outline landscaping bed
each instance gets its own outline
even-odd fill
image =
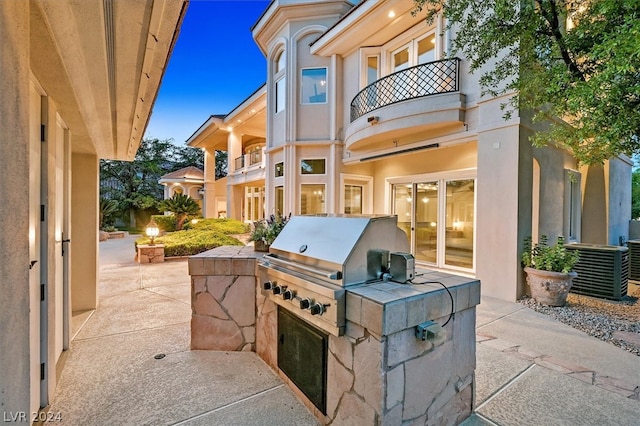
[[[538,312],[545,314],[565,324],[582,331],[592,336],[617,346],[640,357],[640,301],[640,286],[629,283],[628,295],[623,301],[617,302],[580,295],[570,293],[564,306],[560,307],[552,307],[539,304],[529,297],[522,298],[518,302]]]
[[[228,219],[202,219],[192,223],[190,221],[184,230],[167,233],[159,237],[155,238],[155,244],[164,244],[165,257],[170,257],[191,256],[220,246],[229,245],[236,245],[240,246],[246,245],[233,235],[247,233],[247,226],[240,221]],[[147,237],[143,237],[135,240],[136,252],[138,244],[148,244],[151,240]]]

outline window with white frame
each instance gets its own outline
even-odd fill
[[[309,104],[326,103],[327,99],[327,68],[306,68],[301,70],[301,104]]]
[[[279,162],[275,164],[274,171],[274,177],[280,177],[284,176],[284,164],[283,162]]]
[[[275,204],[274,202],[276,212],[282,214],[284,214],[284,187],[282,186],[276,186],[275,189]]]
[[[275,113],[285,110],[286,96],[286,80],[285,76],[286,60],[286,54],[284,50],[276,55],[274,63],[274,74],[273,81],[274,79],[275,105]]]
[[[325,184],[302,184],[300,191],[300,212],[302,215],[309,214],[314,214],[325,213]]]
[[[301,162],[301,166],[300,173],[304,175],[307,174],[326,174],[326,163],[325,159],[302,159]]]

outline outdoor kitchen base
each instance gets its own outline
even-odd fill
[[[412,424],[458,424],[470,415],[473,407],[475,359],[475,307],[479,302],[479,281],[440,273],[424,271],[423,280],[446,282],[455,303],[455,314],[438,335],[426,340],[417,339],[415,334],[416,326],[429,320],[441,325],[449,320],[452,300],[442,286],[434,284],[406,285],[391,283],[379,283],[347,289],[347,320],[345,336],[328,335],[326,399],[326,413],[317,408],[278,367],[278,307],[264,292],[257,291],[258,307],[256,351],[290,385],[305,404],[323,424],[386,425],[398,425],[408,421]]]
[[[353,284],[349,282],[350,270],[325,275],[331,280],[345,285],[328,284],[285,268],[290,261],[275,262],[247,248],[221,247],[189,258],[189,272],[192,277],[192,302],[191,345],[194,349],[243,350],[253,349],[290,387],[322,424],[350,425],[459,424],[471,414],[474,399],[475,343],[475,307],[480,301],[480,284],[478,280],[435,271],[418,269],[411,283],[402,284],[382,279]],[[301,252],[312,253],[313,246],[293,245]],[[380,253],[369,250],[365,257],[377,258]],[[290,343],[297,348],[291,351],[285,347]]]

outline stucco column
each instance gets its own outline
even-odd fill
[[[99,192],[98,182],[99,172],[99,162],[96,155],[86,154],[72,154],[72,161],[71,230],[71,261],[71,305],[72,311],[95,309],[97,305],[98,262]]]
[[[227,217],[232,219],[243,220],[242,213],[242,206],[244,195],[244,191],[243,187],[236,185],[227,187]],[[229,174],[235,171],[235,159],[243,155],[242,144],[242,139],[241,135],[235,132],[230,132],[228,136],[228,168]]]
[[[519,226],[521,222],[519,197],[521,192],[519,186],[527,187],[519,184],[520,140],[518,124],[507,127],[501,127],[478,133],[477,197],[477,235],[476,252],[477,278],[481,280],[482,295],[515,301],[522,291],[522,274],[518,250],[521,233]]]
[[[29,43],[24,42],[29,39],[29,2],[1,1],[0,6],[0,39],[2,43],[0,50],[0,148],[0,180],[3,186],[0,208],[0,287],[0,323],[2,327],[0,334],[0,345],[2,352],[0,359],[0,411],[30,413],[30,399],[29,262],[29,159]]]
[[[215,172],[215,149],[208,148],[204,150],[204,191],[205,191],[202,210],[203,217],[208,218],[218,218],[216,203]]]

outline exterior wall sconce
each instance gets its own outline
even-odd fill
[[[375,116],[371,116],[367,118],[367,122],[372,125],[375,124],[377,124],[379,121],[379,117]]]
[[[148,245],[154,245],[154,240],[159,234],[159,228],[157,224],[155,222],[153,218],[151,218],[151,220],[147,226],[146,227],[145,232],[148,237],[150,237],[150,244]]]

